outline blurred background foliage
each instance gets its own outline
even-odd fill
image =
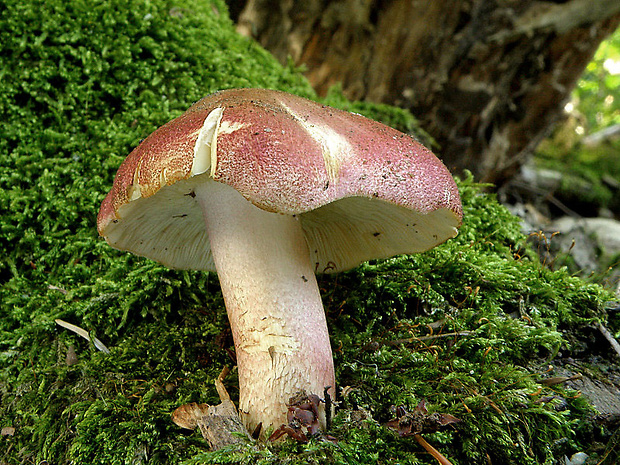
[[[590,134],[620,123],[620,30],[617,30],[611,37],[602,43],[593,59],[587,67],[576,88],[573,93],[573,98],[567,111],[573,109],[584,117],[583,131],[576,131],[585,135]]]
[[[555,129],[552,135],[543,141],[538,148],[534,160],[537,165],[561,171],[568,175],[576,175],[592,184],[601,204],[613,203],[613,194],[620,186],[620,30],[618,30],[602,43],[573,92],[571,100],[565,105],[565,118]],[[616,216],[620,214],[614,204]]]

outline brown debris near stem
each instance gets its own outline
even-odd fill
[[[192,430],[198,427],[198,423],[203,417],[208,415],[210,407],[208,404],[200,404],[191,402],[191,403],[185,404],[177,408],[172,414],[172,421],[179,427]]]
[[[308,394],[302,390],[289,399],[287,417],[288,423],[282,425],[273,432],[269,438],[269,441],[275,441],[286,435],[300,442],[304,443],[308,442],[310,438],[319,435],[321,431],[319,423],[319,415],[318,408],[320,403],[325,403],[325,400],[314,394]],[[332,441],[336,441],[333,437],[326,435],[325,438]],[[329,410],[330,406],[326,406],[326,410]]]
[[[180,406],[172,413],[172,421],[182,428],[191,429],[199,428],[203,436],[209,443],[211,450],[217,450],[229,445],[242,443],[251,439],[245,427],[240,420],[236,407],[230,398],[223,384],[223,380],[228,373],[228,368],[225,366],[215,383],[221,401],[220,405],[212,406],[205,404],[190,403]]]
[[[449,414],[443,414],[437,413],[429,414],[426,405],[426,401],[421,401],[413,412],[407,412],[404,407],[400,406],[395,408],[397,418],[388,422],[386,426],[396,432],[401,437],[412,437],[442,465],[451,465],[451,462],[425,440],[420,434],[423,432],[434,432],[447,425],[460,422],[460,420]]]

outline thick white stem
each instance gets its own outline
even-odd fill
[[[332,386],[330,392],[333,397],[335,385],[333,361],[324,310],[303,232],[297,218],[263,211],[244,199],[236,190],[222,183],[208,181],[196,189],[196,197],[202,207],[214,260],[222,289],[235,343],[240,389],[239,412],[244,423],[251,432],[262,421],[264,432],[271,427],[276,428],[287,422],[286,414],[289,398],[301,390],[322,396],[325,387]]]

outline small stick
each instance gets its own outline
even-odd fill
[[[618,356],[620,356],[620,344],[615,338],[609,331],[609,330],[599,322],[598,327],[599,330],[612,346]]]
[[[215,381],[215,386],[221,401],[230,401],[230,397],[223,383],[224,380],[229,373],[229,369],[228,366],[224,366],[219,376]]]
[[[330,393],[329,395],[329,390],[332,386],[328,386],[324,388],[325,413],[326,421],[326,431],[329,431],[331,427],[332,405],[332,401]]]
[[[416,337],[394,340],[385,342],[386,345],[397,345],[405,343],[409,343],[419,341],[423,341],[436,339],[457,336],[470,336],[475,333],[472,331],[461,331],[459,332],[444,333],[432,335]]]
[[[431,445],[419,434],[414,434],[414,437],[421,446],[425,449],[442,465],[453,465],[449,460],[438,451]]]
[[[72,324],[60,319],[56,319],[55,321],[58,325],[67,329],[77,334],[87,340],[92,341],[95,347],[99,350],[107,354],[110,353],[109,349],[98,339],[95,337],[91,338],[88,332],[82,328],[78,326]]]

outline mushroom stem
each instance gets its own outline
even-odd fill
[[[246,200],[233,188],[218,182],[210,180],[195,187],[195,194],[203,212],[211,248],[230,322],[236,351],[240,388],[239,413],[245,425],[251,432],[262,421],[263,433],[287,423],[287,404],[290,398],[299,391],[321,395],[327,386],[331,386],[330,393],[333,397],[335,382],[332,355],[324,311],[305,237],[298,218],[264,211]],[[320,413],[322,427],[326,426],[324,408]]]

